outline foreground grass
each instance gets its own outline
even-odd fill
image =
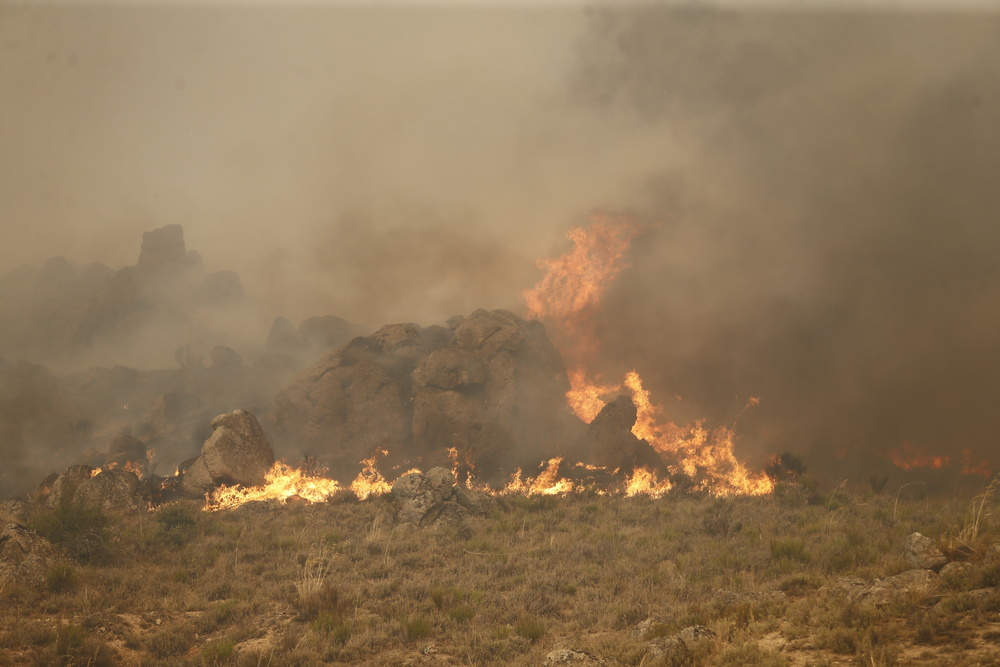
[[[651,666],[646,640],[694,625],[708,626],[718,637],[695,650],[695,665],[997,664],[1000,645],[1000,595],[966,592],[1000,585],[1000,566],[979,563],[990,544],[1000,540],[990,516],[980,517],[974,545],[955,541],[967,524],[971,498],[876,496],[869,490],[817,490],[789,484],[770,497],[723,499],[683,496],[660,499],[584,496],[507,499],[507,508],[456,526],[425,528],[395,524],[388,498],[271,508],[256,505],[229,512],[205,513],[198,503],[177,503],[152,513],[99,518],[64,509],[38,513],[31,521],[73,554],[72,564],[54,567],[41,588],[8,581],[0,589],[0,664],[282,665],[357,664],[543,664],[545,654],[559,646],[585,650],[612,664]],[[822,589],[844,576],[878,579],[911,569],[901,554],[905,538],[915,530],[930,536],[953,555],[976,563],[972,569],[941,579],[936,590],[881,607],[851,602]],[[634,636],[632,629],[647,618],[655,619],[644,636]],[[720,596],[719,591],[765,595]]]

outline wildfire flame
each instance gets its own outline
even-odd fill
[[[364,467],[351,484],[350,488],[360,500],[364,500],[373,495],[381,495],[391,491],[391,485],[378,470],[376,466],[378,460],[388,454],[387,450],[380,448],[375,451],[371,457],[360,462]]]
[[[522,469],[517,469],[508,484],[502,489],[501,493],[507,495],[563,495],[574,490],[574,483],[570,480],[559,476],[559,468],[563,460],[561,456],[549,460],[542,471],[534,478],[522,478]]]
[[[926,446],[915,444],[909,441],[903,441],[899,447],[890,451],[888,455],[889,460],[896,466],[907,471],[919,469],[932,469],[941,470],[952,467],[953,461],[952,456],[931,454]],[[989,478],[993,475],[992,467],[989,461],[983,460],[976,462],[972,450],[966,449],[961,452],[960,462],[962,466],[961,473]]]
[[[537,285],[524,293],[529,316],[545,320],[570,367],[568,374],[570,389],[566,395],[569,406],[582,421],[590,423],[614,394],[625,389],[630,393],[637,410],[637,418],[632,430],[635,437],[646,440],[667,461],[676,461],[669,469],[699,480],[704,488],[716,495],[750,494],[761,495],[773,491],[773,482],[763,473],[751,474],[734,455],[732,429],[722,427],[708,431],[700,421],[688,426],[678,426],[663,418],[663,408],[652,401],[636,369],[626,373],[622,384],[609,384],[588,377],[586,367],[598,354],[600,346],[594,331],[593,322],[603,296],[613,279],[626,267],[630,244],[644,229],[630,219],[598,215],[587,229],[575,228],[568,233],[574,247],[561,257],[539,262],[548,272]],[[670,489],[669,482],[659,481],[649,470],[636,470],[628,482],[629,495],[642,492],[658,496]],[[744,410],[759,403],[759,399],[751,397]]]
[[[223,485],[207,495],[206,510],[233,509],[251,501],[261,501],[276,500],[283,503],[293,497],[297,497],[313,503],[326,501],[343,488],[337,481],[318,476],[310,475],[301,470],[293,468],[280,461],[275,463],[265,477],[265,485],[250,487],[230,487]]]

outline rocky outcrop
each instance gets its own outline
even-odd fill
[[[126,470],[110,469],[102,472],[81,482],[74,495],[74,502],[87,505],[105,510],[122,510],[133,509],[139,505],[136,496],[139,479],[135,473]]]
[[[17,523],[7,523],[0,534],[0,577],[37,586],[45,581],[46,574],[52,566],[65,560],[57,548],[37,532]]]
[[[335,472],[350,473],[377,448],[388,449],[387,465],[419,460],[445,464],[447,448],[455,448],[462,460],[474,460],[482,470],[504,477],[519,466],[533,466],[540,459],[556,453],[557,443],[567,442],[582,434],[582,425],[567,410],[564,396],[569,387],[561,360],[538,322],[525,322],[510,312],[478,310],[468,317],[451,319],[448,328],[396,323],[330,352],[296,377],[277,397],[276,421],[283,437],[322,457]]]
[[[135,469],[142,469],[147,459],[147,447],[142,441],[126,433],[121,433],[113,439],[109,445],[105,458],[105,466],[114,467],[124,467],[128,465]]]
[[[50,506],[56,506],[62,503],[72,502],[76,491],[81,484],[92,477],[94,469],[86,465],[76,465],[70,467],[56,478],[52,485],[47,501]]]
[[[904,546],[904,557],[913,567],[918,568],[938,570],[947,563],[947,558],[931,539],[916,531],[908,537]]]
[[[588,427],[584,450],[578,458],[608,469],[632,470],[641,466],[661,474],[666,473],[666,468],[662,460],[649,443],[636,437],[632,432],[637,416],[637,409],[631,397],[624,395],[620,395],[604,406]]]
[[[929,569],[914,569],[892,576],[869,582],[859,577],[851,576],[840,578],[826,590],[845,595],[852,601],[866,602],[878,606],[885,606],[902,599],[928,595],[933,591],[939,576]]]
[[[183,474],[182,488],[186,493],[199,494],[212,487],[222,484],[252,486],[264,484],[266,474],[274,464],[273,449],[255,417],[245,410],[240,409],[230,413],[217,416],[211,423],[212,433],[202,446],[201,454]]]

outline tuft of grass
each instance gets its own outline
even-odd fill
[[[534,643],[546,635],[547,631],[546,627],[542,621],[532,617],[522,617],[514,626],[515,633]]]
[[[425,617],[418,615],[414,615],[406,618],[402,621],[402,633],[404,641],[409,643],[426,637],[430,635],[432,628],[431,624]]]
[[[770,542],[770,548],[771,558],[775,560],[792,560],[803,563],[808,563],[810,558],[806,548],[805,540],[801,538],[794,537],[790,538],[779,538],[775,539]]]
[[[77,574],[74,568],[67,564],[56,564],[49,569],[46,575],[46,587],[49,592],[56,593],[65,593],[71,591],[76,587],[77,579]]]
[[[201,652],[202,662],[205,665],[220,665],[229,661],[233,656],[235,644],[231,639],[224,638],[211,641],[207,643]]]

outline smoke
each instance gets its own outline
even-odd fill
[[[695,4],[575,5],[170,5],[6,3],[0,9],[0,87],[8,92],[0,120],[0,208],[6,221],[0,273],[62,255],[78,275],[94,261],[111,271],[135,264],[143,232],[169,224],[183,224],[186,246],[201,253],[206,273],[237,271],[254,312],[203,312],[191,326],[201,350],[228,344],[253,362],[272,319],[335,315],[373,327],[405,320],[429,325],[479,307],[521,310],[520,293],[542,275],[533,260],[565,251],[564,232],[595,208],[630,213],[653,224],[633,249],[632,264],[611,287],[600,326],[606,375],[636,368],[676,421],[731,423],[752,395],[762,403],[740,417],[738,446],[750,457],[791,449],[818,467],[830,456],[870,464],[904,441],[959,459],[966,448],[978,459],[994,456],[998,419],[990,403],[1000,387],[1000,360],[994,352],[1000,272],[996,261],[1000,130],[992,120],[1000,101],[1000,20],[995,14],[715,8]],[[79,362],[156,367],[174,352],[164,341],[146,336],[116,362],[114,344]],[[3,349],[0,357],[50,364],[22,350]]]
[[[636,246],[632,269],[614,286],[605,316],[606,348],[620,366],[639,368],[663,397],[682,396],[669,407],[681,419],[733,420],[750,395],[761,397],[761,405],[740,417],[741,444],[747,452],[792,450],[826,468],[862,474],[905,441],[931,453],[994,461],[999,422],[990,405],[1000,386],[1000,361],[994,352],[1000,267],[993,257],[1000,235],[995,219],[999,206],[1000,132],[993,120],[1000,101],[1000,16],[993,14],[735,11],[649,7],[600,11],[591,25],[577,79],[577,97],[616,124],[640,127],[654,145],[679,142],[683,149],[651,166],[639,209],[662,224]]]

